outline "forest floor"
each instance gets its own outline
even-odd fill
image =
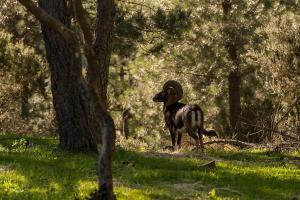
[[[159,153],[140,153],[117,148],[113,166],[115,191],[118,200],[169,200],[174,199],[178,200],[211,199],[288,199],[300,199],[300,171],[299,167],[300,153],[272,153],[261,150],[237,150],[233,151],[209,150],[203,158],[194,153],[181,154]],[[20,200],[47,199],[59,200],[70,199],[83,199],[97,188],[97,157],[96,153],[74,154],[57,148],[57,140],[53,138],[22,137],[0,135],[0,199],[16,199]],[[203,167],[203,165],[212,160],[216,160],[216,167],[212,169]]]

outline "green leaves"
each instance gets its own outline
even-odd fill
[[[184,10],[180,7],[178,6],[168,12],[161,9],[161,8],[157,9],[156,13],[155,14],[152,18],[157,28],[162,29],[160,30],[166,31],[167,34],[173,35],[177,37],[180,37],[183,33],[191,28],[192,24],[191,17],[191,10]]]

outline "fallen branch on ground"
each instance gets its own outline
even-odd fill
[[[206,142],[204,142],[204,145],[216,144],[221,143],[226,144],[230,144],[235,146],[244,147],[253,147],[257,146],[256,144],[252,143],[245,142],[233,139],[219,139],[215,140]]]
[[[288,142],[275,143],[263,144],[258,144],[245,142],[233,139],[218,139],[212,141],[204,142],[204,145],[219,144],[228,144],[236,146],[243,148],[254,148],[252,147],[260,148],[264,148],[273,149],[277,148],[284,149],[288,149],[294,147],[299,147],[300,145],[300,141]]]

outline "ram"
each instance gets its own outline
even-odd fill
[[[169,130],[171,136],[172,142],[172,146],[175,150],[178,145],[179,149],[181,146],[181,141],[182,133],[187,132],[196,142],[196,147],[198,150],[200,146],[203,153],[203,142],[202,135],[217,136],[217,134],[213,131],[207,131],[203,128],[204,122],[203,112],[201,108],[196,104],[190,104],[186,105],[178,101],[183,98],[183,90],[181,84],[174,80],[169,80],[163,85],[163,89],[153,97],[153,102],[162,102],[165,122]],[[176,135],[178,135],[177,142],[176,141]]]

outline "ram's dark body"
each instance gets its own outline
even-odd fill
[[[188,105],[178,102],[176,102],[169,106],[164,109],[164,115],[166,124],[168,127],[171,135],[173,148],[174,146],[175,148],[176,140],[176,135],[178,135],[177,142],[177,144],[180,148],[181,144],[181,140],[182,134],[184,132],[188,132],[191,137],[197,141],[199,138],[200,142],[200,145],[202,145],[202,141],[203,119],[203,112],[199,106],[195,104],[192,104]]]
[[[203,112],[200,107],[196,104],[184,104],[179,102],[183,96],[183,90],[181,84],[174,80],[168,80],[163,86],[162,90],[154,96],[153,101],[156,102],[163,102],[164,114],[166,124],[169,129],[171,135],[172,141],[172,147],[175,148],[176,146],[176,135],[178,134],[177,144],[180,148],[181,144],[181,138],[183,132],[187,132],[196,142],[196,147],[202,146],[200,147],[203,152],[203,142],[202,135],[206,135],[210,137],[217,136],[216,132],[212,130],[208,131],[203,128],[204,121]]]

